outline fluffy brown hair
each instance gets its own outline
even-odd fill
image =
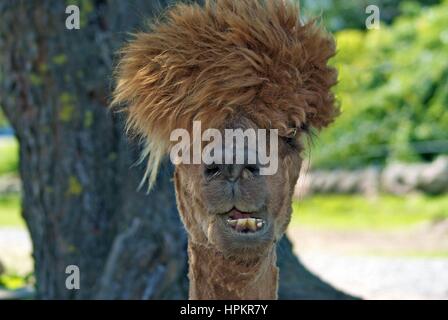
[[[334,40],[313,21],[306,23],[300,21],[298,7],[286,1],[262,0],[208,0],[203,7],[196,4],[178,4],[167,11],[164,19],[150,26],[150,31],[139,33],[124,47],[117,71],[117,84],[114,95],[113,105],[127,103],[128,120],[127,125],[130,130],[145,138],[149,155],[148,176],[151,184],[155,179],[160,159],[169,151],[171,130],[178,128],[191,129],[194,120],[201,120],[203,128],[218,127],[233,113],[242,111],[249,116],[262,128],[277,128],[280,132],[289,127],[306,126],[319,129],[328,125],[339,112],[334,105],[334,97],[330,89],[336,82],[337,72],[327,65],[328,59],[335,54]]]

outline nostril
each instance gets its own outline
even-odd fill
[[[210,165],[206,165],[204,171],[205,175],[208,177],[212,177],[217,176],[220,172],[221,171],[219,166],[216,164],[212,164]]]
[[[260,169],[259,168],[256,164],[252,164],[254,165],[246,165],[245,169],[249,171],[251,174],[255,175],[259,174]]]

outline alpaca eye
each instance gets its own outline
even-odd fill
[[[286,143],[286,144],[292,148],[296,148],[298,147],[297,138],[296,140],[297,130],[298,132],[297,128],[290,128],[286,133],[286,134],[283,138],[283,139]]]
[[[297,128],[291,128],[289,132],[288,133],[288,137],[291,137],[292,138],[296,136],[297,132]]]

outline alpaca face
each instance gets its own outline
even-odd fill
[[[278,138],[278,168],[275,174],[269,175],[260,174],[260,164],[249,164],[246,157],[243,164],[207,164],[203,162],[199,164],[179,164],[176,168],[176,185],[181,215],[187,229],[194,241],[213,246],[220,251],[229,256],[247,256],[248,258],[265,254],[271,248],[273,243],[281,237],[290,221],[292,193],[299,174],[300,164],[300,145],[297,137]],[[227,123],[220,129],[263,129],[243,114]],[[193,202],[183,205],[183,201],[189,201]],[[248,151],[246,142],[244,151]],[[244,150],[234,150],[239,153]],[[180,191],[184,194],[179,196]]]
[[[300,19],[299,8],[289,1],[209,0],[202,7],[198,4],[178,4],[167,11],[166,18],[154,23],[148,31],[139,33],[124,47],[117,71],[117,84],[114,94],[114,106],[126,104],[128,130],[145,139],[147,143],[144,155],[149,155],[147,175],[151,186],[157,176],[157,170],[162,158],[172,150],[171,134],[177,129],[191,132],[195,121],[200,121],[210,128],[223,129],[227,128],[286,129],[305,125],[318,131],[330,124],[339,113],[331,88],[337,81],[337,71],[327,63],[335,53],[335,44],[332,38],[313,21],[305,23]],[[261,255],[271,248],[273,242],[280,238],[290,219],[293,189],[299,174],[300,158],[296,139],[287,138],[279,140],[277,169],[274,175],[258,175],[259,167],[252,165],[233,165],[177,164],[175,173],[176,195],[182,218],[192,241],[214,247],[229,255]],[[234,118],[225,124],[229,116]]]

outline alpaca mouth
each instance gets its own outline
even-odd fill
[[[254,233],[262,229],[266,223],[264,219],[253,217],[253,213],[248,213],[242,212],[234,208],[229,214],[229,218],[227,220],[227,224],[234,230],[238,232],[245,233]]]

